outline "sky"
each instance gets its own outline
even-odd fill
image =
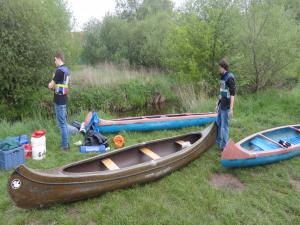
[[[104,17],[107,12],[114,12],[115,4],[115,0],[102,0],[104,1],[96,0],[66,0],[67,3],[69,8],[73,15],[73,18],[75,18],[75,22],[74,31],[78,31],[82,30],[84,24],[90,20],[92,18],[100,19],[100,20]],[[180,6],[185,0],[172,0],[175,4],[176,7]]]

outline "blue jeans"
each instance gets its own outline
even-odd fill
[[[61,146],[63,148],[68,148],[69,146],[68,136],[69,136],[68,132],[67,119],[67,114],[66,105],[60,105],[54,104],[54,106],[56,117],[57,122],[59,129],[60,127],[62,141]]]
[[[230,110],[223,110],[219,108],[218,112],[217,123],[217,133],[216,144],[219,146],[220,150],[223,150],[226,145],[228,141],[229,131],[228,127],[229,123],[229,116]]]

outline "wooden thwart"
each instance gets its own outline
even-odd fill
[[[177,140],[176,143],[182,146],[185,144],[185,141],[181,140]]]
[[[153,159],[159,159],[160,157],[160,156],[148,148],[144,147],[146,148],[142,148],[139,150],[148,156]]]
[[[110,170],[115,170],[120,168],[109,158],[107,158],[102,160],[101,160],[104,165]]]
[[[269,138],[262,134],[258,134],[258,136],[260,136],[265,139],[275,144],[276,144],[281,147],[285,147],[284,146],[277,142],[272,139]]]
[[[191,146],[191,143],[189,141],[177,140],[176,143],[180,145],[181,145],[182,148],[186,148]]]

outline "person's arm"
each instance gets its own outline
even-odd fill
[[[61,81],[63,81],[64,74],[61,70],[57,70],[52,80],[48,85],[48,88],[52,90],[54,89],[56,84]]]
[[[48,84],[48,88],[52,90],[53,88],[54,90],[55,84],[56,84],[54,80],[53,80]]]
[[[233,117],[233,113],[234,105],[235,96],[232,96],[231,94],[230,99],[230,113],[231,119]]]
[[[232,119],[233,115],[234,105],[235,95],[236,89],[235,82],[234,78],[230,78],[229,80],[228,78],[228,84],[227,84],[229,89],[230,99],[230,116]]]

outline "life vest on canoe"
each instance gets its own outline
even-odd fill
[[[227,85],[226,84],[227,80],[230,78],[231,78],[235,79],[234,75],[230,72],[228,71],[220,81],[220,93],[219,98],[223,98],[222,97],[229,99],[230,97],[229,89]]]
[[[66,95],[68,94],[69,86],[69,81],[70,73],[68,68],[63,65],[57,68],[57,70],[61,70],[64,74],[64,80],[62,82],[58,82],[55,86],[55,94],[60,95]]]

